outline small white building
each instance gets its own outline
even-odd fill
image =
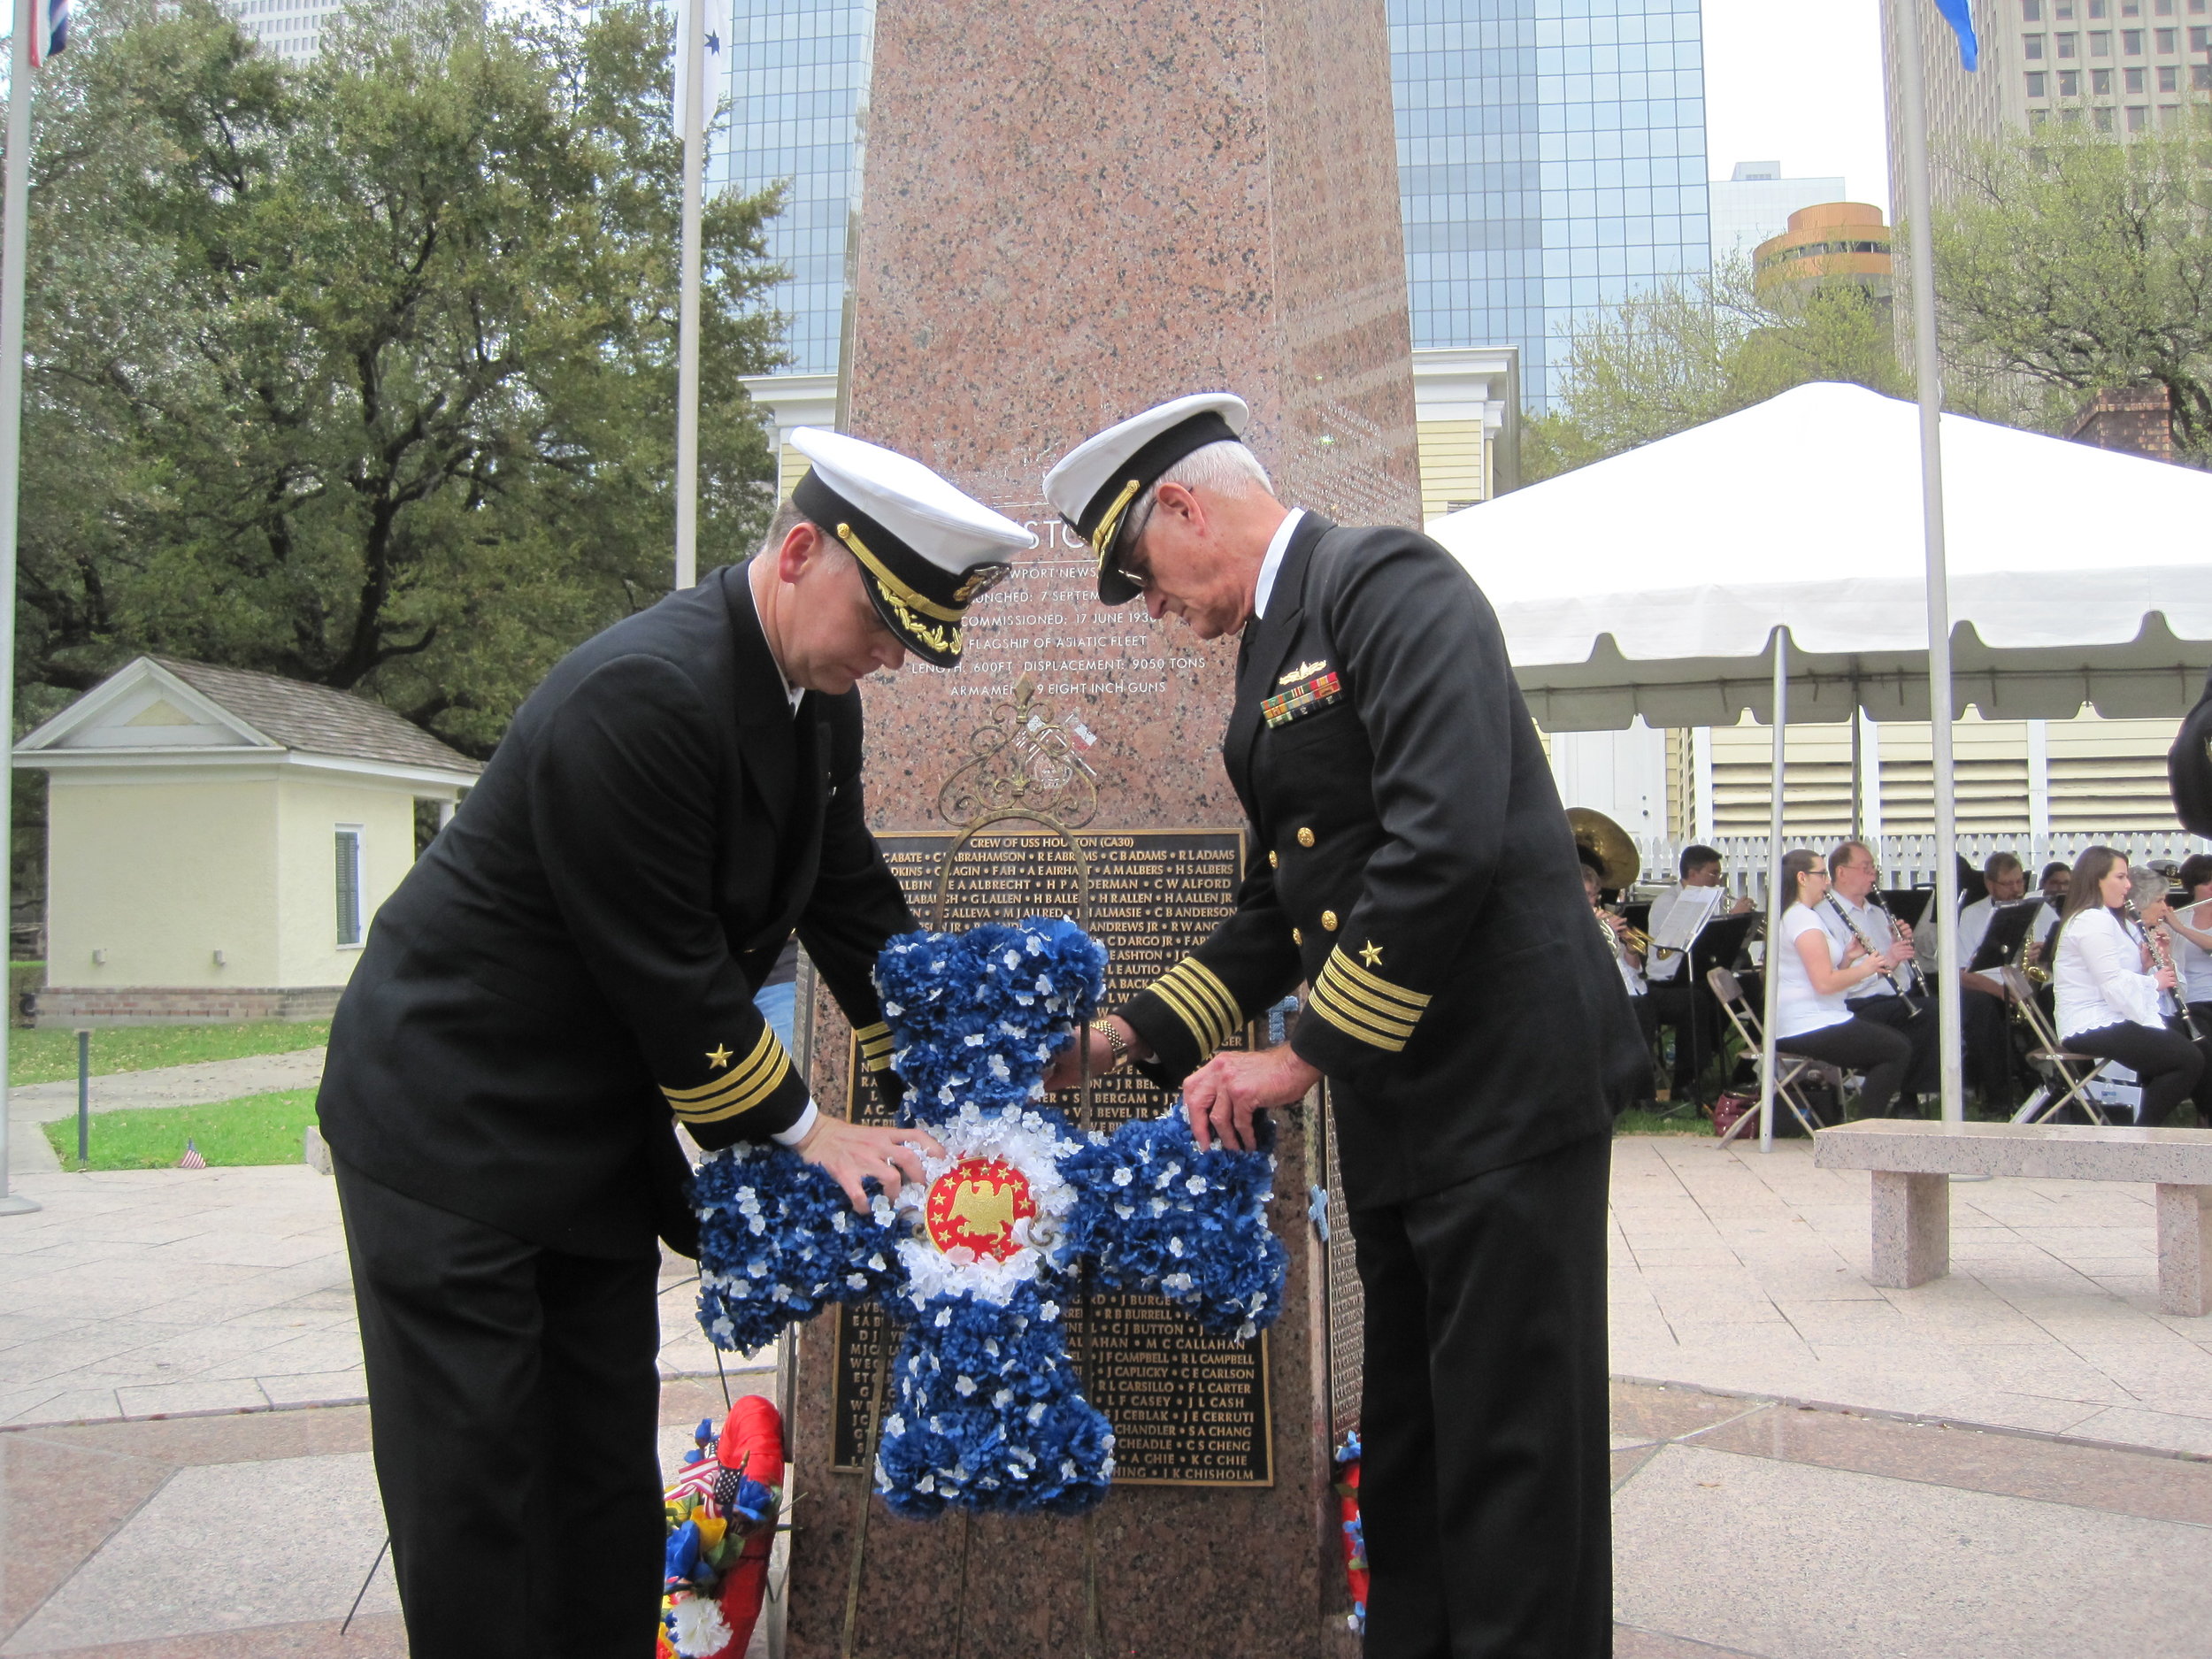
[[[349,693],[257,672],[143,656],[120,670],[18,744],[13,764],[50,774],[46,986],[36,1001],[40,1025],[90,1025],[327,1017],[351,972],[373,914],[416,857],[416,802],[438,802],[442,822],[482,769],[388,709]]]

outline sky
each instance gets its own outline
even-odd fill
[[[1711,177],[1727,179],[1737,161],[1778,159],[1785,177],[1843,176],[1847,197],[1887,208],[1886,128],[1882,78],[1878,0],[1702,0],[1709,161]]]

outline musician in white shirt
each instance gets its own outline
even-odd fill
[[[1920,992],[1909,967],[1891,974],[1871,976],[1854,986],[1846,996],[1852,1016],[1884,1025],[1907,1037],[1912,1057],[1901,1079],[1901,1116],[1920,1112],[1919,1096],[1938,1094],[1939,1056],[1938,1018],[1929,997]],[[1814,916],[1839,946],[1861,941],[1885,953],[1901,939],[1904,962],[1912,959],[1913,929],[1893,920],[1877,894],[1880,873],[1870,849],[1863,841],[1846,841],[1831,850],[1826,862],[1831,893],[1815,906]]]
[[[2147,946],[2121,911],[2132,886],[2125,858],[2107,846],[2090,846],[2073,866],[2067,904],[2058,930],[2053,971],[2058,1034],[2067,1050],[2116,1060],[2136,1072],[2143,1094],[2137,1123],[2158,1126],[2193,1089],[2206,1064],[2196,1045],[2167,1028],[2160,1011],[2160,993],[2176,988],[2176,975],[2153,968]]]
[[[2187,895],[2184,906],[2169,913],[2165,922],[2175,941],[2176,963],[2181,979],[2181,991],[2200,1031],[2212,1036],[2212,854],[2199,853],[2183,862],[2175,879]],[[2204,1116],[2204,1102],[2200,1101],[2200,1116]]]
[[[1857,940],[1839,941],[1825,928],[1819,914],[1831,883],[1819,855],[1805,849],[1786,853],[1778,875],[1794,900],[1781,918],[1781,946],[1770,953],[1778,975],[1775,1032],[1778,1049],[1821,1060],[1863,1073],[1862,1104],[1866,1117],[1886,1117],[1915,1052],[1902,1032],[1855,1013],[1848,993],[1871,979],[1894,972],[1912,954],[1909,943],[1894,941],[1870,954]]]
[[[1718,1048],[1721,1013],[1707,986],[1693,981],[1689,952],[1657,952],[1643,967],[1653,996],[1649,1007],[1654,1027],[1671,1025],[1676,1032],[1673,1068],[1673,1094],[1678,1101],[1688,1096],[1707,1060]],[[1694,844],[1683,849],[1678,861],[1679,884],[1660,894],[1652,903],[1646,929],[1655,937],[1662,936],[1669,918],[1686,890],[1719,888],[1723,884],[1723,855],[1709,846]],[[1739,897],[1731,903],[1724,898],[1716,906],[1712,916],[1745,914],[1754,907],[1749,897]]]

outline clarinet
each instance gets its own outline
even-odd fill
[[[2146,926],[2131,896],[2123,902],[2125,914],[2142,933],[2154,965],[2162,972],[2176,976],[2176,983],[2171,994],[2184,1026],[2192,1041],[2200,1041],[2200,1035],[2190,1010],[2185,989],[2178,978],[2170,942],[2162,931]]]
[[[1868,956],[1874,956],[1881,954],[1832,891],[1825,897],[1824,901],[1844,924],[1852,936]],[[1916,964],[1912,964],[1912,972],[1906,975],[1904,983],[1901,985],[1897,972],[1883,975],[1900,996],[1907,996],[1917,976]],[[1909,1018],[1917,1018],[1922,1010],[1908,1001]]]

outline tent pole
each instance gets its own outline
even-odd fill
[[[1783,854],[1785,766],[1787,690],[1787,630],[1778,626],[1775,632],[1775,662],[1772,696],[1772,743],[1767,939],[1763,965],[1763,1058],[1760,1109],[1760,1145],[1762,1152],[1771,1152],[1778,1045],[1777,1028],[1783,914],[1795,895],[1784,890],[1778,866]]]
[[[1947,1124],[1963,1121],[1961,985],[1955,957],[1958,893],[1953,769],[1953,700],[1939,424],[1942,396],[1936,325],[1935,288],[1920,7],[1894,6],[1899,36],[1909,240],[1923,475],[1931,728],[1933,773],[1939,1066],[1942,1118]]]

